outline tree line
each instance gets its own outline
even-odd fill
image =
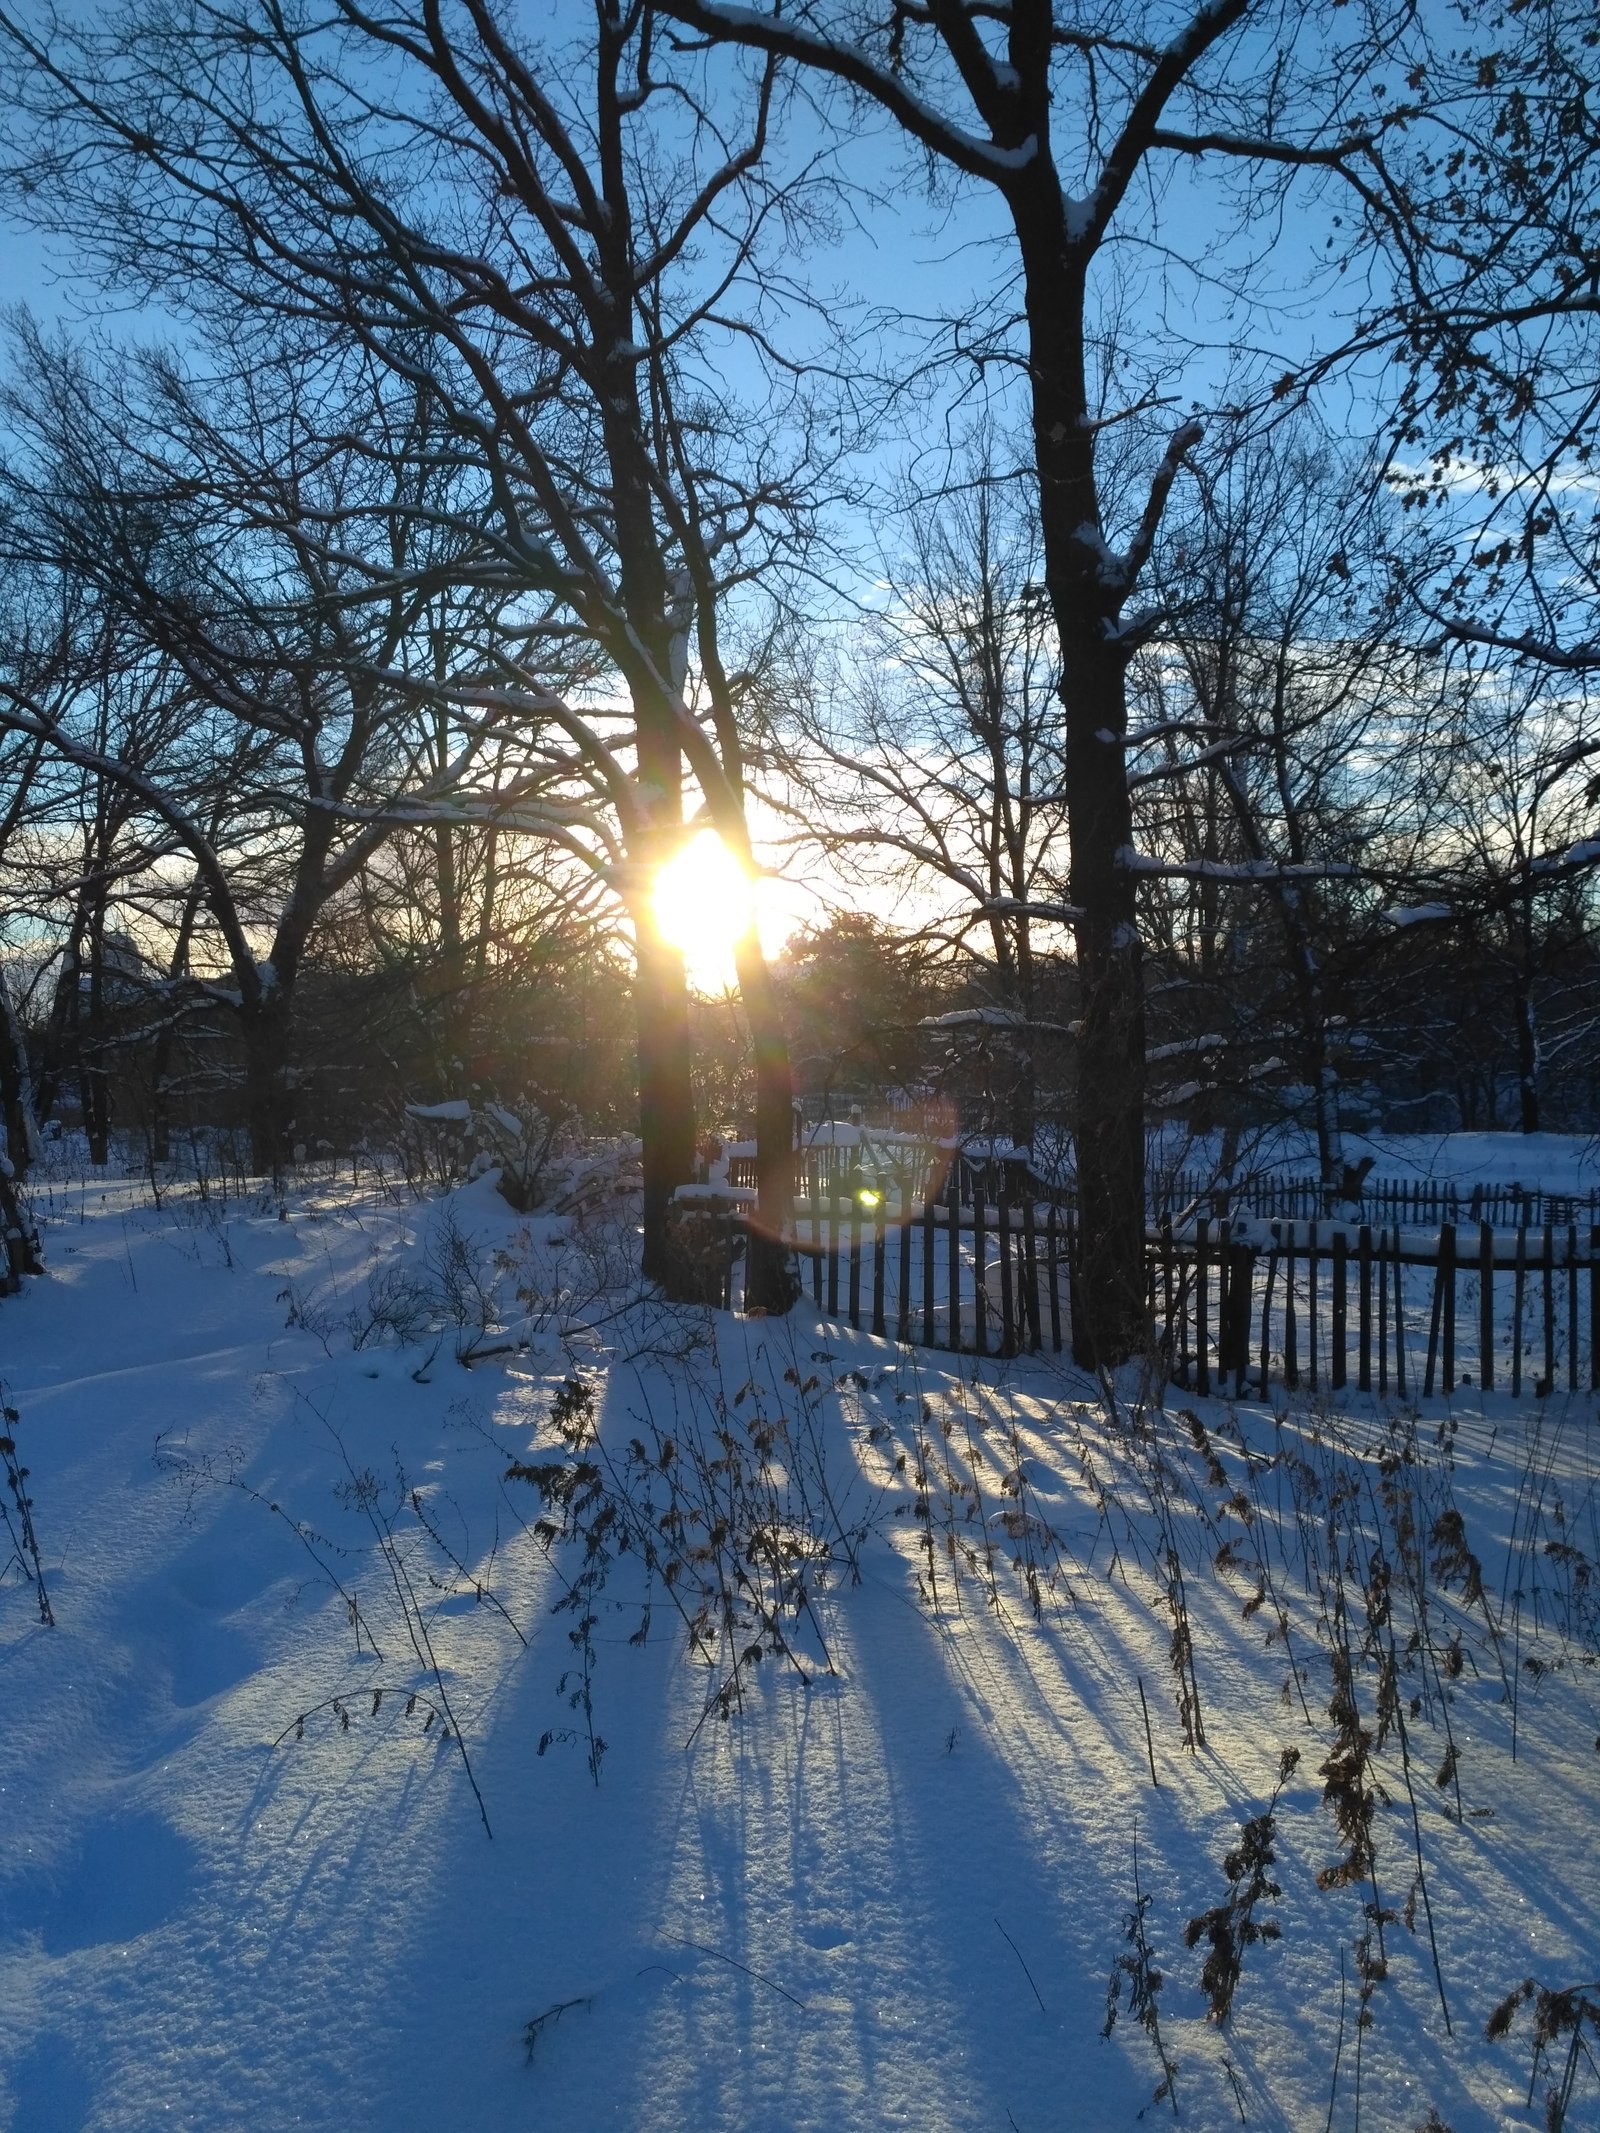
[[[775,816],[793,853],[893,886],[939,976],[925,1012],[971,1091],[999,1091],[1019,1137],[1066,1111],[1086,1242],[1074,1336],[1082,1362],[1117,1361],[1140,1337],[1146,1132],[1152,1117],[1303,1090],[1326,1174],[1341,1170],[1341,1096],[1372,1059],[1467,1048],[1412,1010],[1441,968],[1482,971],[1513,1026],[1520,1124],[1535,1124],[1553,1060],[1590,1044],[1596,536],[1591,453],[1600,398],[1595,31],[1577,0],[1467,5],[1445,20],[1397,3],[1145,5],[1112,21],[1078,0],[824,0],[780,14],[704,0],[597,0],[538,33],[487,0],[301,10],[277,0],[145,0],[92,18],[0,7],[6,209],[48,233],[100,314],[75,333],[12,320],[0,476],[0,816],[13,944],[58,974],[44,1020],[106,1027],[133,990],[148,998],[153,1044],[236,1046],[254,1163],[281,1164],[296,1135],[301,1003],[341,965],[377,998],[387,968],[438,1051],[433,1086],[465,1076],[488,999],[540,988],[570,1018],[592,972],[628,956],[648,1275],[671,1282],[668,1206],[696,1161],[695,1006],[651,901],[659,867],[703,823],[746,862]],[[750,1299],[786,1306],[794,1018],[752,926],[737,950],[760,1194]],[[949,239],[914,291],[850,285],[865,241],[900,250],[910,218]],[[1,1014],[9,1146],[25,1153],[31,1105],[15,1007]],[[81,1098],[92,1143],[108,1130],[106,1077],[91,1064]],[[452,1016],[415,1013],[417,968]]]

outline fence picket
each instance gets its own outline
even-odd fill
[[[1480,1364],[1480,1387],[1485,1390],[1492,1390],[1494,1381],[1494,1232],[1488,1220],[1481,1220],[1479,1230],[1480,1323],[1479,1328]]]
[[[1273,1290],[1279,1255],[1277,1250],[1278,1224],[1273,1224],[1273,1248],[1269,1251],[1264,1286],[1261,1322],[1260,1351],[1260,1389],[1264,1397],[1270,1381],[1270,1331]]]
[[[1541,1397],[1553,1394],[1555,1379],[1554,1249],[1552,1225],[1547,1219],[1543,1228],[1542,1268],[1544,1316],[1544,1370],[1542,1382],[1536,1387],[1536,1394]]]
[[[1371,1227],[1363,1223],[1358,1236],[1359,1269],[1358,1320],[1358,1389],[1364,1393],[1371,1392],[1371,1286],[1373,1241]]]
[[[1036,1210],[1030,1181],[1026,1188],[1023,1206],[1022,1258],[1025,1271],[1024,1282],[1026,1334],[1030,1352],[1037,1353],[1042,1349],[1038,1277]]]
[[[1318,1384],[1319,1354],[1319,1322],[1317,1268],[1318,1246],[1318,1225],[1314,1218],[1309,1224],[1307,1263],[1307,1306],[1308,1384],[1314,1391]]]
[[[884,1178],[879,1174],[877,1180],[873,1230],[874,1259],[873,1270],[873,1299],[872,1332],[876,1337],[886,1336],[885,1301],[886,1212],[886,1191]]]
[[[1012,1268],[1010,1210],[1007,1185],[1003,1184],[997,1208],[997,1249],[1001,1299],[1001,1332],[1000,1353],[1007,1357],[1015,1355],[1019,1344],[1016,1339],[1014,1310],[1016,1301]]]
[[[1049,1205],[1047,1215],[1047,1238],[1046,1243],[1052,1347],[1054,1353],[1061,1353],[1062,1345],[1059,1276],[1060,1244],[1058,1213],[1053,1200]]]
[[[1334,1231],[1332,1258],[1332,1285],[1330,1383],[1333,1390],[1343,1390],[1347,1382],[1347,1240],[1344,1228],[1341,1223]]]
[[[923,1344],[930,1349],[935,1346],[935,1248],[934,1199],[930,1197],[924,1201],[922,1243],[923,1302]]]
[[[984,1182],[976,1176],[973,1180],[973,1276],[974,1298],[974,1348],[979,1355],[988,1353],[986,1278],[986,1211]]]
[[[949,1286],[947,1318],[948,1326],[948,1346],[952,1352],[959,1352],[961,1346],[960,1323],[960,1164],[952,1163],[950,1173],[950,1192],[947,1241]]]
[[[1577,1230],[1575,1224],[1569,1224],[1567,1233],[1569,1358],[1569,1390],[1577,1392],[1579,1387],[1578,1271],[1577,1266]]]
[[[1181,1225],[1166,1213],[1148,1231],[1145,1296],[1174,1378],[1204,1396],[1307,1383],[1388,1395],[1408,1396],[1405,1303],[1408,1267],[1432,1268],[1427,1342],[1419,1389],[1426,1398],[1456,1390],[1461,1275],[1476,1275],[1479,1384],[1496,1389],[1497,1308],[1510,1304],[1510,1390],[1521,1398],[1527,1313],[1529,1276],[1542,1283],[1542,1369],[1535,1388],[1545,1398],[1560,1381],[1600,1391],[1600,1220],[1579,1227],[1577,1197],[1406,1183],[1367,1197],[1441,1215],[1433,1239],[1384,1223],[1335,1221],[1330,1232],[1323,1214],[1277,1219],[1252,1243],[1244,1217],[1219,1213],[1222,1195],[1208,1188],[1191,1195]],[[1024,1164],[949,1165],[945,1197],[914,1202],[909,1174],[877,1172],[874,1193],[859,1165],[820,1176],[795,1209],[794,1244],[811,1261],[810,1292],[820,1314],[864,1325],[864,1256],[871,1249],[871,1331],[904,1344],[918,1341],[1008,1357],[1044,1349],[1047,1291],[1050,1346],[1059,1354],[1070,1343],[1060,1286],[1065,1266],[1070,1298],[1075,1277],[1076,1214],[1068,1198],[1043,1192]],[[1525,1214],[1537,1204],[1544,1218],[1502,1239],[1495,1214]],[[940,1222],[947,1232],[949,1286],[942,1313],[937,1278]],[[1471,1208],[1477,1236],[1463,1259],[1457,1219]],[[915,1294],[915,1227],[921,1230],[920,1325]],[[970,1335],[962,1324],[964,1279],[973,1303]],[[726,1298],[738,1293],[731,1250]],[[1497,1283],[1502,1268],[1512,1274],[1509,1298]],[[1588,1264],[1587,1307],[1580,1270]],[[963,1179],[975,1198],[963,1205]]]

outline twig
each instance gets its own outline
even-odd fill
[[[3,1457],[7,1481],[17,1509],[21,1532],[20,1546],[13,1532],[13,1551],[26,1576],[34,1584],[41,1624],[54,1627],[54,1617],[43,1574],[42,1563],[32,1516],[32,1500],[24,1486],[30,1470],[18,1464],[12,1431],[19,1418],[18,1410],[6,1400],[0,1387],[0,1415],[4,1416],[0,1430],[0,1453]],[[0,1515],[4,1515],[8,1531],[13,1531],[9,1512],[0,1504]]]
[[[1347,1985],[1344,1952],[1341,1944],[1340,1954],[1341,1993],[1339,2007],[1339,2021],[1327,2119],[1324,2133],[1331,2133],[1345,2027]]]
[[[524,2026],[524,2040],[527,2065],[532,2065],[538,2040],[546,2024],[556,2024],[564,2013],[574,2008],[588,2006],[592,2001],[593,1995],[583,1995],[554,2005],[529,2020]]]
[[[487,1601],[502,1616],[526,1650],[528,1640],[497,1595],[468,1569],[426,1515],[420,1492],[414,1488],[409,1491],[412,1508],[420,1524],[462,1577],[472,1585],[476,1597],[480,1602]]]
[[[996,1917],[994,1922],[1014,1954],[1022,1968],[1043,2014],[1048,2013],[1031,1972],[1012,1937]]]
[[[684,1936],[668,1932],[662,1937],[724,1962],[771,1989],[803,2012],[810,2012],[805,2003],[768,1976],[740,1962],[719,1949]]]
[[[1156,1772],[1153,1754],[1153,1743],[1147,1702],[1141,1675],[1136,1675],[1138,1688],[1143,1715],[1147,1746],[1147,1754],[1153,1787],[1159,1789],[1159,1782]]]

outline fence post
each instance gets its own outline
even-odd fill
[[[1333,1390],[1343,1390],[1347,1381],[1347,1238],[1341,1222],[1336,1226],[1333,1241],[1333,1278],[1330,1383]]]
[[[1209,1333],[1208,1317],[1209,1259],[1209,1218],[1199,1217],[1196,1224],[1196,1389],[1202,1396],[1210,1394]]]
[[[1230,1282],[1234,1321],[1231,1334],[1236,1375],[1235,1397],[1244,1397],[1249,1361],[1255,1251],[1249,1244],[1232,1245],[1234,1264]]]
[[[820,1318],[823,1308],[823,1268],[824,1234],[821,1204],[815,1190],[815,1174],[813,1169],[809,1183],[811,1188],[808,1198],[812,1244],[811,1263],[812,1290],[815,1307]]]
[[[1377,1254],[1377,1296],[1378,1318],[1377,1340],[1378,1362],[1378,1390],[1380,1398],[1386,1398],[1388,1389],[1388,1284],[1386,1258],[1388,1227],[1380,1227]]]
[[[880,1172],[876,1181],[876,1200],[873,1211],[874,1219],[873,1313],[872,1332],[876,1337],[886,1336],[885,1303],[886,1201],[885,1180]]]
[[[1456,1273],[1456,1226],[1453,1220],[1441,1226],[1440,1237],[1441,1274],[1443,1285],[1442,1371],[1446,1397],[1455,1389]]]
[[[836,1175],[829,1174],[828,1183],[828,1226],[827,1315],[831,1320],[839,1317],[839,1264],[840,1234],[838,1180]]]
[[[1009,1197],[1009,1181],[1003,1174],[997,1212],[997,1243],[1001,1296],[1001,1336],[1000,1353],[1007,1358],[1016,1354],[1018,1346],[1014,1320],[1016,1300],[1011,1253],[1011,1231]]]
[[[1070,1204],[1066,1212],[1066,1261],[1068,1281],[1067,1295],[1068,1307],[1065,1341],[1069,1346],[1075,1335],[1077,1307],[1077,1266],[1079,1246],[1077,1206]]]
[[[961,1346],[959,1297],[960,1283],[960,1163],[958,1159],[951,1162],[947,1245],[949,1286],[948,1307],[948,1346],[953,1351],[959,1351]]]
[[[851,1327],[859,1330],[860,1316],[861,1238],[861,1220],[860,1187],[856,1182],[861,1173],[857,1171],[852,1174],[849,1198],[849,1263],[848,1316]]]
[[[1360,1228],[1358,1241],[1359,1261],[1358,1329],[1359,1348],[1358,1369],[1358,1389],[1365,1394],[1371,1392],[1371,1312],[1372,1230],[1365,1222]]]
[[[1512,1391],[1514,1397],[1520,1397],[1522,1392],[1523,1360],[1523,1325],[1525,1298],[1527,1254],[1527,1230],[1525,1221],[1519,1220],[1516,1235],[1516,1248],[1514,1266],[1514,1287]]]
[[[897,1340],[902,1344],[910,1343],[911,1335],[912,1308],[911,1289],[911,1248],[912,1232],[910,1171],[908,1167],[897,1174],[899,1220],[898,1257]]]
[[[1052,1348],[1053,1352],[1060,1353],[1062,1349],[1059,1278],[1060,1246],[1058,1209],[1052,1198],[1047,1213],[1046,1249]]]
[[[936,1240],[934,1199],[925,1190],[922,1218],[923,1345],[932,1348],[935,1344],[935,1276]],[[930,1189],[933,1182],[931,1176],[926,1182]]]
[[[986,1297],[986,1177],[974,1168],[972,1173],[974,1222],[973,1232],[974,1298],[974,1347],[981,1356],[988,1353],[988,1339]]]
[[[1262,1398],[1266,1397],[1269,1382],[1271,1309],[1275,1276],[1278,1264],[1279,1226],[1275,1221],[1272,1226],[1273,1243],[1269,1252],[1265,1276],[1261,1323],[1260,1352],[1260,1390]]]
[[[1553,1225],[1546,1219],[1543,1228],[1542,1262],[1544,1317],[1544,1371],[1542,1381],[1536,1389],[1538,1396],[1547,1396],[1553,1393],[1555,1380],[1554,1277]]]
[[[1494,1233],[1489,1220],[1480,1222],[1479,1249],[1480,1313],[1480,1385],[1483,1390],[1492,1390],[1494,1377]]]
[[[1579,1388],[1579,1357],[1577,1227],[1574,1222],[1568,1225],[1567,1248],[1568,1270],[1569,1370],[1569,1389],[1575,1393]]]
[[[1288,1240],[1285,1250],[1285,1299],[1284,1368],[1285,1385],[1290,1389],[1297,1388],[1299,1381],[1298,1358],[1298,1331],[1295,1300],[1295,1219],[1291,1216],[1288,1225]]]
[[[1309,1223],[1307,1263],[1308,1289],[1307,1308],[1308,1332],[1308,1384],[1314,1390],[1318,1383],[1319,1355],[1319,1322],[1317,1277],[1318,1225],[1314,1216]]]
[[[1029,1352],[1038,1353],[1042,1347],[1038,1283],[1036,1212],[1031,1179],[1024,1178],[1022,1261],[1025,1305],[1023,1315]]]
[[[1404,1270],[1402,1240],[1402,1232],[1397,1228],[1395,1234],[1395,1278],[1394,1289],[1395,1311],[1395,1352],[1397,1397],[1406,1399],[1406,1383],[1404,1325]]]

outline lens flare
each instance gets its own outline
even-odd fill
[[[655,922],[662,936],[685,955],[691,981],[702,988],[721,989],[733,983],[734,946],[751,925],[755,911],[755,885],[739,861],[713,830],[703,829],[690,838],[657,875],[653,899]]]

